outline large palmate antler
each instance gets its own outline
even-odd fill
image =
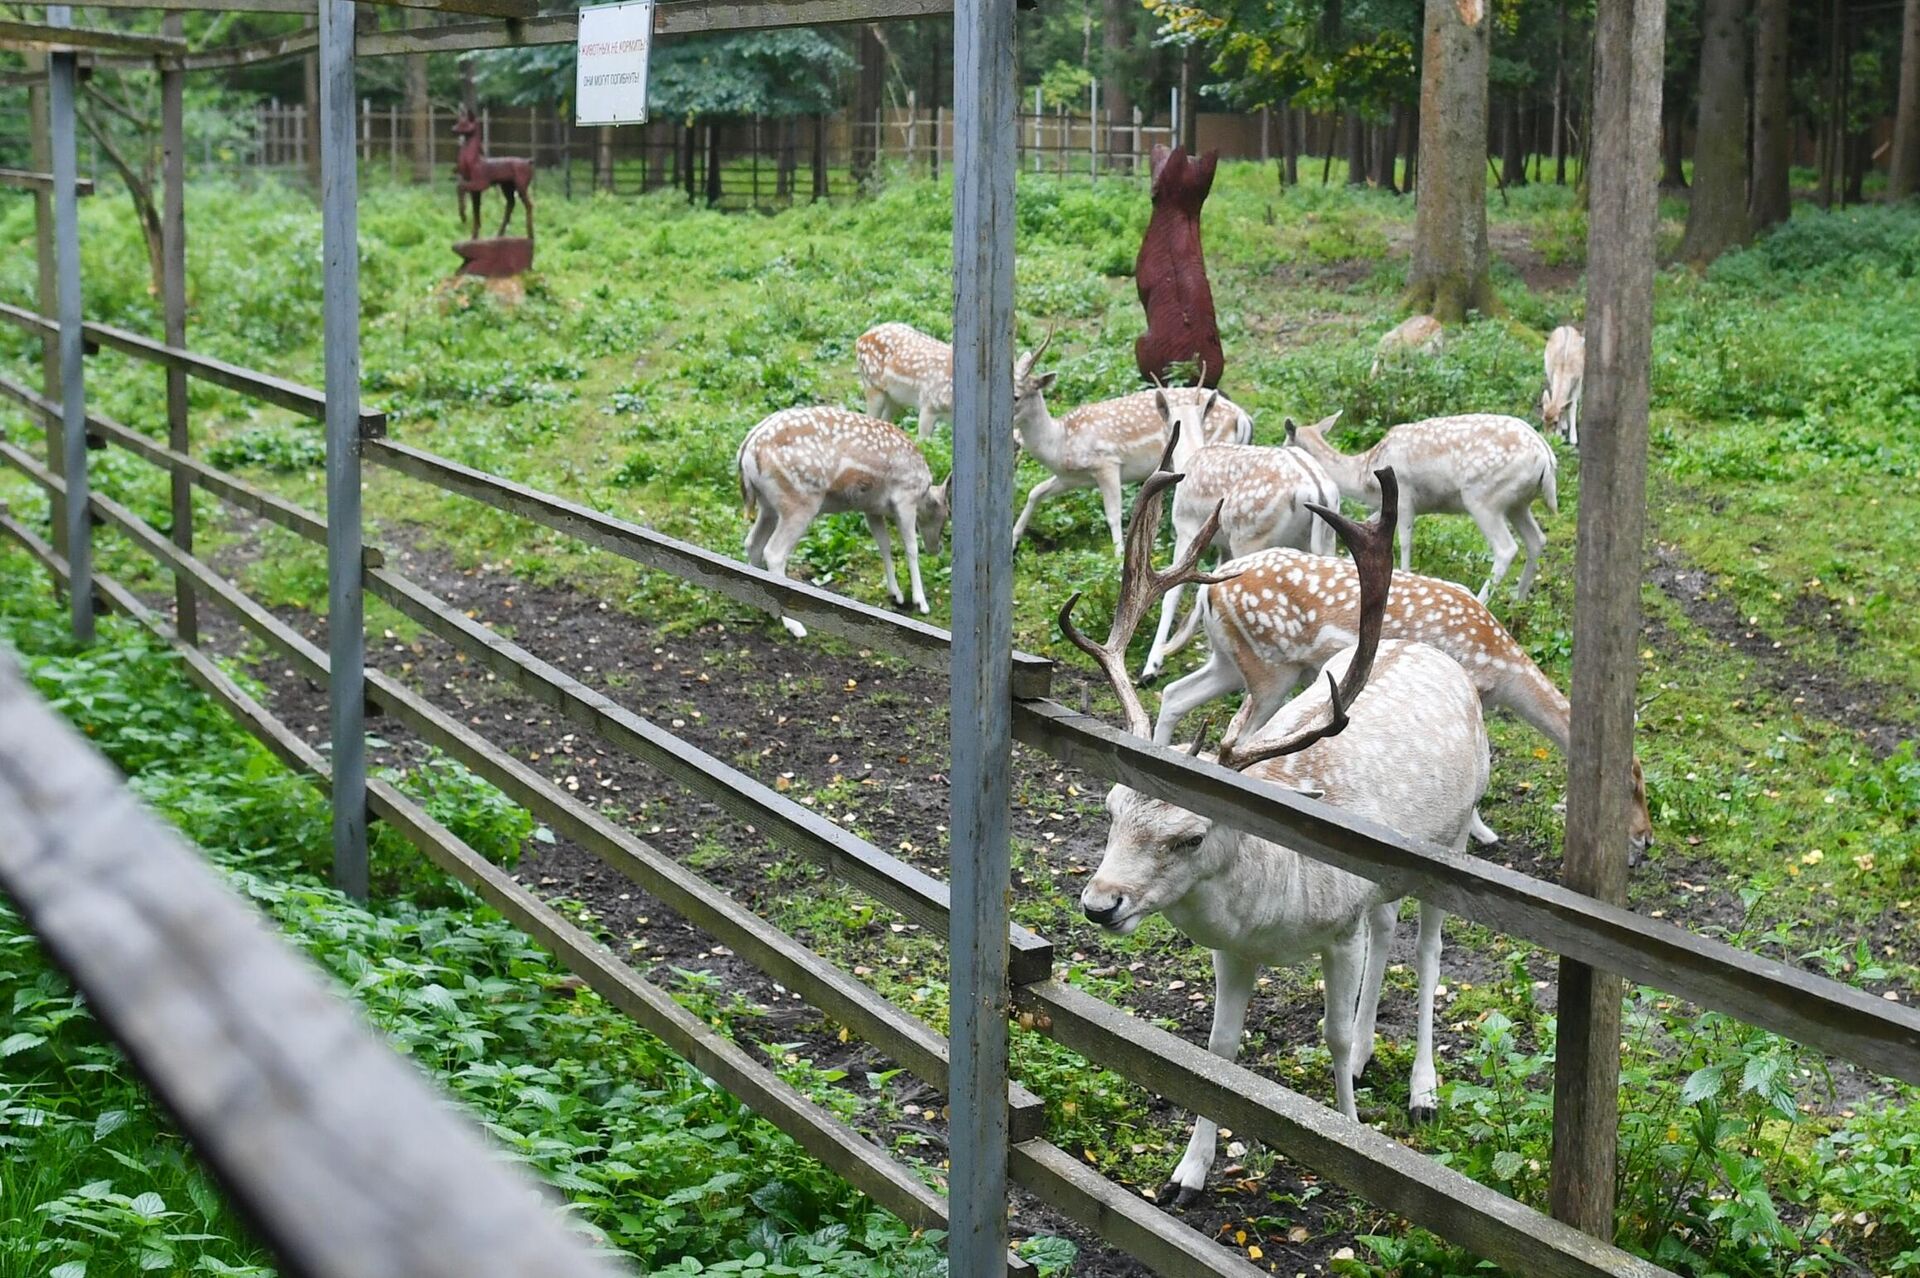
[[[1211,585],[1230,579],[1233,574],[1218,575],[1198,572],[1197,563],[1217,533],[1222,507],[1218,504],[1185,554],[1165,572],[1153,569],[1152,554],[1167,492],[1186,477],[1168,469],[1180,434],[1176,421],[1156,470],[1141,485],[1127,529],[1118,599],[1106,644],[1096,644],[1075,626],[1071,614],[1081,595],[1077,590],[1061,608],[1058,620],[1063,635],[1100,665],[1122,705],[1130,734],[1150,739],[1152,722],[1128,674],[1126,649],[1142,619],[1174,587],[1189,584]]]
[[[1361,596],[1357,648],[1343,679],[1336,682],[1331,672],[1327,675],[1331,698],[1329,722],[1285,740],[1241,747],[1237,743],[1223,744],[1218,761],[1240,772],[1258,762],[1296,753],[1346,729],[1349,710],[1367,682],[1382,633],[1386,605],[1392,582],[1392,547],[1397,507],[1397,481],[1391,467],[1375,471],[1382,498],[1377,518],[1363,525],[1334,510],[1311,502],[1308,508],[1331,525],[1352,554]]]

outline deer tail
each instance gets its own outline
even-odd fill
[[[755,489],[748,481],[746,470],[748,464],[746,454],[753,432],[749,432],[748,436],[743,439],[736,453],[735,466],[737,479],[745,517],[750,520],[757,518],[757,501]]]

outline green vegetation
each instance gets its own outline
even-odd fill
[[[1636,906],[1911,1002],[1920,988],[1920,766],[1911,743],[1920,673],[1920,495],[1910,481],[1920,460],[1920,213],[1871,207],[1795,221],[1701,276],[1673,270],[1659,277],[1650,502],[1666,587],[1648,581],[1640,740],[1660,845],[1636,880]],[[367,399],[391,412],[395,436],[735,555],[744,535],[731,468],[738,438],[766,412],[804,402],[857,403],[851,343],[871,322],[901,318],[944,336],[950,329],[950,189],[903,181],[865,201],[750,219],[695,210],[673,197],[544,204],[539,273],[513,308],[473,282],[447,283],[455,226],[437,195],[376,186],[362,203]],[[1631,1006],[1620,1242],[1687,1274],[1920,1273],[1920,1130],[1910,1091],[1823,1066],[1786,1043],[1641,991]],[[1345,444],[1365,444],[1394,422],[1449,411],[1534,412],[1544,331],[1581,315],[1585,218],[1566,190],[1530,185],[1490,209],[1504,317],[1451,331],[1445,353],[1369,381],[1365,372],[1403,284],[1411,206],[1377,191],[1275,187],[1271,168],[1228,165],[1207,207],[1207,250],[1235,397],[1254,413],[1261,442],[1278,442],[1280,421],[1341,411]],[[1387,1044],[1367,1113],[1394,1134],[1535,1205],[1544,1203],[1552,1017],[1534,1003],[1538,955],[1472,927],[1450,934],[1443,1119],[1425,1131],[1404,1124],[1405,1047]],[[1028,343],[1058,321],[1059,409],[1130,389],[1140,313],[1128,272],[1147,209],[1136,185],[1022,177],[1018,313]],[[276,186],[191,190],[193,345],[305,381],[319,381],[318,217],[307,198]],[[368,471],[368,509],[393,535],[593,592],[658,628],[686,629],[738,611],[710,596],[379,470]],[[1180,1117],[1041,1037],[1016,1036],[1016,1069],[1048,1101],[1054,1139],[1141,1188],[1159,1185],[1185,1139]],[[1017,915],[1059,943],[1071,980],[1120,1003],[1210,986],[1206,957],[1159,921],[1122,943],[1094,939],[1075,913],[1076,867],[1039,840],[1016,849]],[[944,950],[920,934],[869,935],[873,904],[783,861],[768,872],[789,894],[768,915],[936,1024],[944,1017]],[[554,1064],[583,1041],[517,1031],[512,1048],[561,1112],[509,1102],[418,1007],[402,1040],[496,1120],[606,1149],[612,1128],[594,1070]],[[1072,589],[1095,617],[1112,600],[1113,566],[1096,498],[1086,492],[1047,505],[1016,557],[1017,642],[1073,663],[1050,618]],[[1235,1200],[1253,1238],[1366,1235],[1347,1272],[1460,1274],[1469,1260],[1350,1202],[1324,1215],[1297,1186]],[[277,491],[320,505],[314,426],[196,384],[196,445]],[[300,824],[220,832],[246,794],[279,810],[313,801],[263,759],[222,799],[152,793],[220,858],[271,830],[274,851],[242,881],[284,919],[307,926],[278,892]],[[1551,869],[1565,769],[1524,726],[1499,719],[1487,820]],[[1535,597],[1495,609],[1549,674],[1567,684],[1578,466],[1562,449],[1561,506]],[[83,208],[88,314],[158,332],[137,231],[113,202]],[[282,534],[251,535],[202,495],[202,543],[233,552],[248,585],[276,604],[324,604],[317,551]],[[397,982],[468,988],[412,969],[454,927],[393,858],[388,873],[425,905],[367,916],[321,957],[345,970],[354,946],[396,957]],[[534,1147],[529,1154],[617,1244],[649,1257],[736,1257],[763,1213],[751,1183],[728,1186],[714,1238],[639,1239]],[[883,604],[877,560],[857,518],[818,522],[795,569],[869,603]],[[160,375],[107,352],[89,367],[100,410],[150,430],[163,420]],[[1423,520],[1415,566],[1470,583],[1485,574],[1486,548],[1468,521]],[[1253,1037],[1247,1061],[1313,1096],[1328,1091],[1321,1047]],[[531,829],[448,770],[448,804],[502,856]],[[31,297],[30,222],[22,205],[0,207],[0,297]],[[165,482],[113,450],[94,457],[101,486],[159,518]],[[779,1227],[789,1237],[843,1223],[856,1250],[870,1227],[845,1195],[813,1189],[826,1205]],[[488,981],[545,964],[503,931],[470,946]],[[1030,785],[1017,802],[1097,831],[1099,802]],[[3,601],[28,609],[45,584],[12,556]],[[1309,972],[1272,972],[1260,1000],[1311,997]],[[755,1167],[773,1166],[716,1097],[704,1098]],[[103,536],[103,562],[132,581],[163,582]],[[946,553],[927,565],[936,623],[948,605]],[[482,1033],[501,1033],[484,999],[454,999]],[[29,368],[28,343],[0,332],[0,362]],[[199,712],[163,699],[148,732]],[[885,1113],[886,1082],[870,1082],[853,1103]],[[38,500],[3,476],[0,497],[31,513]],[[640,1051],[596,1009],[592,1033]],[[1663,209],[1663,243],[1677,240],[1682,205]],[[814,799],[841,812],[852,793],[823,786]],[[1254,1180],[1274,1161],[1256,1146],[1242,1160]],[[347,910],[303,880],[293,897]],[[929,449],[937,476],[949,467],[944,437]],[[171,1208],[191,1201],[173,1184],[157,1189]],[[1023,461],[1021,492],[1043,473]]]

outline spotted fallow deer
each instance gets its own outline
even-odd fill
[[[869,416],[893,422],[906,412],[916,413],[920,439],[932,438],[937,420],[951,421],[953,409],[953,354],[951,345],[902,322],[890,322],[874,326],[857,339],[855,349],[859,375]]]
[[[1249,415],[1216,392],[1201,388],[1156,388],[1076,408],[1058,419],[1051,415],[1044,397],[1055,383],[1057,373],[1034,371],[1051,340],[1051,332],[1038,350],[1021,354],[1015,366],[1014,428],[1022,446],[1052,474],[1031,489],[1012,534],[1017,544],[1041,502],[1067,489],[1098,488],[1116,555],[1122,552],[1122,487],[1153,475],[1169,439],[1169,424],[1180,407],[1202,404],[1204,442],[1249,442],[1253,425]]]
[[[1440,352],[1444,339],[1444,328],[1434,316],[1421,314],[1410,317],[1384,335],[1379,342],[1369,376],[1375,377],[1388,365],[1410,356],[1431,356]]]
[[[1291,430],[1288,440],[1315,456],[1346,497],[1378,509],[1379,492],[1371,477],[1378,468],[1393,468],[1401,483],[1398,529],[1402,570],[1411,568],[1414,521],[1418,513],[1466,513],[1474,519],[1493,551],[1492,572],[1477,596],[1483,603],[1506,574],[1520,546],[1513,535],[1516,528],[1525,549],[1525,562],[1515,596],[1524,600],[1535,577],[1545,537],[1530,508],[1536,499],[1544,500],[1549,513],[1557,513],[1557,461],[1552,449],[1529,424],[1515,417],[1492,414],[1469,414],[1428,419],[1393,427],[1372,449],[1357,455],[1342,454],[1326,441],[1322,425]]]
[[[1247,726],[1258,728],[1284,704],[1302,677],[1354,642],[1360,625],[1360,581],[1351,561],[1271,548],[1222,565],[1225,583],[1204,588],[1199,604],[1210,645],[1207,663],[1164,689],[1154,735],[1156,743],[1171,744],[1185,716],[1212,699],[1245,689],[1247,697],[1226,738],[1229,742]],[[1569,745],[1571,708],[1568,699],[1469,589],[1449,581],[1397,571],[1382,625],[1385,638],[1422,642],[1449,655],[1466,671],[1487,708],[1507,710],[1546,736],[1564,754]],[[1632,766],[1632,805],[1628,835],[1630,860],[1636,863],[1653,838],[1643,773],[1637,758]],[[1475,817],[1474,836],[1483,843],[1498,837]]]
[[[1313,503],[1336,508],[1341,498],[1337,487],[1313,456],[1298,448],[1230,444],[1206,446],[1171,464],[1186,477],[1174,492],[1172,516],[1176,558],[1184,555],[1213,511],[1219,514],[1214,545],[1229,559],[1236,559],[1260,549],[1283,546],[1311,549],[1314,554],[1331,555],[1335,547],[1332,527],[1312,514]],[[1140,677],[1142,682],[1154,679],[1175,647],[1173,628],[1183,587],[1176,584],[1165,596],[1154,641]],[[1321,421],[1316,428],[1323,430],[1337,420],[1338,414]],[[1180,645],[1192,629],[1192,617]]]
[[[735,461],[745,513],[755,520],[746,540],[747,562],[784,578],[789,557],[815,516],[852,510],[863,513],[881,555],[887,592],[896,604],[905,604],[895,573],[887,524],[889,519],[898,527],[906,554],[913,606],[924,615],[929,609],[921,581],[918,534],[930,555],[938,549],[948,512],[947,484],[933,485],[929,468],[916,443],[892,424],[833,406],[788,408],[763,419],[743,440]],[[783,616],[783,625],[797,638],[808,633],[800,622]]]
[[[1570,326],[1560,326],[1553,330],[1544,351],[1546,382],[1539,405],[1543,423],[1549,430],[1558,429],[1570,447],[1578,447],[1577,420],[1583,389],[1584,357],[1584,339],[1579,330]]]
[[[1118,785],[1106,797],[1111,821],[1100,865],[1080,896],[1085,917],[1112,932],[1130,935],[1150,914],[1161,913],[1188,938],[1213,950],[1217,997],[1208,1050],[1228,1060],[1236,1057],[1259,968],[1321,957],[1325,994],[1325,1032],[1338,1108],[1355,1119],[1354,1083],[1372,1056],[1378,996],[1398,912],[1397,891]],[[1218,758],[1225,766],[1415,837],[1462,851],[1490,769],[1479,698],[1457,662],[1423,643],[1379,640],[1391,579],[1392,475],[1383,471],[1383,517],[1364,527],[1318,506],[1352,551],[1364,589],[1358,642],[1329,662],[1326,679],[1284,706],[1264,736],[1246,738]],[[1206,536],[1164,573],[1153,570],[1151,555],[1161,496],[1180,476],[1163,472],[1145,482],[1131,527],[1115,616],[1106,644],[1096,644],[1073,626],[1071,598],[1059,616],[1065,636],[1098,662],[1125,710],[1129,732],[1147,737],[1150,721],[1126,670],[1126,643],[1143,617],[1173,583],[1220,581],[1194,570]],[[1432,1117],[1438,1102],[1432,1043],[1433,999],[1439,973],[1443,912],[1423,902],[1417,948],[1418,1028],[1409,1107],[1417,1119]],[[1203,1115],[1163,1197],[1187,1204],[1202,1192],[1215,1155],[1217,1124]]]

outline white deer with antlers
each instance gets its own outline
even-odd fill
[[[1215,698],[1243,690],[1248,694],[1225,739],[1230,743],[1241,730],[1260,727],[1283,705],[1303,676],[1354,642],[1360,626],[1360,582],[1353,562],[1283,548],[1260,551],[1221,566],[1224,583],[1203,588],[1195,613],[1205,624],[1210,648],[1207,663],[1165,688],[1153,737],[1161,744],[1172,743],[1184,716]],[[1467,672],[1487,708],[1507,710],[1546,736],[1564,755],[1570,739],[1570,701],[1468,588],[1443,580],[1397,570],[1383,620],[1383,637],[1427,643],[1452,657]],[[1631,773],[1630,861],[1636,863],[1653,838],[1643,771],[1636,759]],[[1475,817],[1474,837],[1481,842],[1496,842],[1497,836]]]
[[[1227,1060],[1236,1057],[1258,969],[1321,956],[1325,990],[1325,1030],[1339,1110],[1355,1119],[1354,1082],[1371,1058],[1378,997],[1398,912],[1396,891],[1118,785],[1106,798],[1111,822],[1101,863],[1080,897],[1087,918],[1124,936],[1155,912],[1163,914],[1187,937],[1213,950],[1217,998],[1208,1049]],[[1456,662],[1426,644],[1379,640],[1391,574],[1392,474],[1382,472],[1383,518],[1364,527],[1320,506],[1354,554],[1364,591],[1359,641],[1328,664],[1327,679],[1284,706],[1264,736],[1222,751],[1221,764],[1413,836],[1461,851],[1489,775],[1488,750],[1478,695]],[[1126,712],[1129,732],[1147,737],[1149,717],[1126,672],[1126,645],[1141,619],[1175,582],[1218,582],[1194,569],[1206,537],[1164,573],[1152,569],[1151,552],[1162,492],[1181,477],[1162,471],[1143,486],[1129,536],[1115,617],[1106,644],[1095,644],[1072,624],[1070,598],[1059,617],[1064,634],[1101,666]],[[1438,979],[1443,913],[1423,903],[1417,949],[1418,1025],[1410,1108],[1416,1118],[1430,1117],[1438,1104],[1432,1051],[1433,998]],[[1202,1192],[1215,1155],[1217,1123],[1202,1116],[1168,1189],[1184,1204]]]
[[[886,591],[896,604],[905,604],[894,570],[887,521],[897,525],[905,551],[914,608],[929,613],[919,568],[920,537],[930,555],[938,549],[948,512],[946,484],[933,485],[929,468],[915,442],[891,424],[835,406],[788,408],[763,419],[743,440],[735,460],[746,515],[754,520],[746,542],[747,562],[784,578],[789,557],[815,517],[823,513],[857,511],[864,514],[882,559]],[[783,616],[783,624],[796,638],[807,635],[802,623]]]
[[[1017,544],[1042,501],[1068,489],[1098,488],[1116,555],[1122,553],[1122,486],[1143,481],[1153,474],[1170,439],[1170,427],[1176,412],[1199,404],[1200,433],[1207,442],[1249,442],[1252,428],[1251,417],[1217,392],[1201,388],[1156,388],[1078,408],[1056,419],[1044,401],[1058,374],[1034,372],[1053,337],[1051,330],[1039,348],[1021,355],[1015,366],[1014,426],[1021,445],[1052,473],[1031,490],[1011,535]]]
[[[1373,448],[1355,456],[1341,453],[1325,440],[1323,424],[1289,431],[1289,440],[1314,456],[1340,488],[1342,495],[1378,509],[1381,497],[1372,476],[1379,469],[1391,467],[1401,484],[1398,524],[1401,567],[1410,570],[1415,516],[1419,513],[1466,513],[1472,517],[1493,550],[1493,570],[1477,596],[1484,603],[1509,569],[1518,549],[1514,528],[1525,548],[1525,562],[1515,598],[1525,599],[1535,577],[1545,537],[1530,508],[1536,499],[1544,501],[1550,513],[1557,513],[1557,462],[1551,447],[1522,419],[1494,414],[1469,414],[1423,420],[1393,427]]]
[[[1584,362],[1584,339],[1579,330],[1570,326],[1560,326],[1553,330],[1544,351],[1546,386],[1542,394],[1540,408],[1543,424],[1549,429],[1559,429],[1569,446],[1578,449],[1577,421],[1583,390]]]
[[[1332,555],[1335,546],[1332,527],[1312,513],[1313,504],[1338,507],[1340,491],[1317,461],[1302,449],[1237,444],[1203,446],[1171,464],[1186,477],[1173,493],[1173,521],[1176,559],[1184,556],[1212,514],[1218,514],[1214,543],[1230,560],[1267,547],[1288,546],[1311,549],[1315,554]],[[1156,676],[1173,648],[1173,626],[1184,586],[1175,584],[1164,598],[1155,638],[1141,677],[1144,682]],[[1319,422],[1315,429],[1324,430],[1337,420],[1338,414]],[[1193,422],[1182,417],[1179,426],[1191,431]]]
[[[953,419],[953,353],[951,345],[902,322],[887,322],[869,329],[856,340],[855,355],[868,415],[892,422],[908,411],[918,415],[918,436],[923,440],[933,437],[937,421]]]

